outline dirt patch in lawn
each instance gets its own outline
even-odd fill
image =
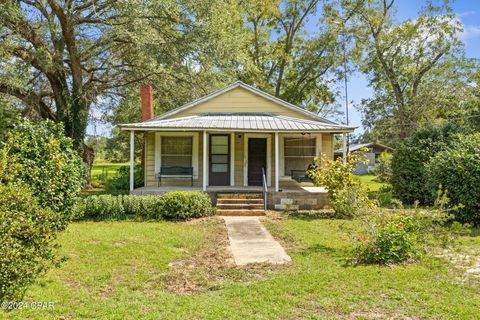
[[[307,300],[306,302],[298,306],[295,311],[289,319],[309,319],[312,317],[318,317],[331,319],[346,320],[374,319],[383,320],[389,319],[416,320],[421,318],[409,316],[399,313],[387,311],[377,307],[371,307],[365,310],[365,306],[357,305],[359,306],[352,306],[353,311],[349,311],[332,306],[328,307],[321,307],[316,299],[312,298]]]
[[[480,249],[473,247],[471,248],[465,248],[461,251],[457,251],[450,249],[446,249],[435,256],[440,257],[445,259],[452,264],[452,266],[458,271],[456,278],[462,282],[472,282],[480,285]]]
[[[198,252],[182,259],[173,262],[169,264],[170,269],[164,278],[167,291],[176,294],[195,294],[207,291],[220,290],[226,285],[235,282],[249,282],[262,279],[270,273],[284,269],[284,266],[265,264],[255,264],[244,266],[236,266],[230,248],[227,232],[223,220],[217,217],[209,218],[187,223],[198,223],[203,224],[205,228],[205,236],[202,246]]]

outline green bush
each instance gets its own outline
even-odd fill
[[[392,175],[391,162],[392,158],[392,154],[389,152],[382,152],[379,157],[379,164],[375,170],[375,175],[377,176],[377,180],[380,182],[386,183],[390,183]]]
[[[398,145],[393,154],[391,162],[392,175],[391,180],[395,197],[399,199],[406,204],[412,204],[417,200],[422,204],[431,204],[431,190],[426,183],[426,165],[431,158],[438,152],[444,149],[455,141],[455,136],[460,132],[459,128],[449,125],[442,128],[426,128],[418,131]]]
[[[453,212],[459,221],[471,223],[478,225],[480,224],[480,133],[469,135],[461,135],[455,144],[438,153],[432,158],[427,167],[427,186],[431,191],[430,195],[431,201],[434,201],[437,195],[436,191],[439,186],[448,191],[448,196],[452,204],[460,207]]]
[[[131,217],[148,220],[185,220],[207,216],[214,214],[214,209],[212,205],[210,197],[205,193],[201,192],[179,191],[177,192],[168,192],[159,196],[151,195],[144,196],[128,195],[102,195],[86,197],[78,207],[82,207],[84,211],[83,218],[90,219],[107,219],[122,220]]]
[[[207,193],[199,192],[188,192],[179,191],[175,192],[170,192],[166,193],[162,196],[163,200],[163,218],[168,219],[179,220],[195,218],[212,215],[214,211],[211,205],[211,200]]]
[[[354,259],[355,263],[373,264],[391,264],[403,262],[417,257],[418,253],[418,249],[417,236],[415,232],[415,225],[412,217],[405,216],[401,216],[378,226],[372,234],[358,238],[359,244],[355,249],[354,254]]]
[[[2,148],[6,151],[9,163],[5,175],[13,182],[19,180],[26,184],[42,206],[46,206],[57,212],[61,212],[66,215],[70,215],[82,187],[85,175],[85,166],[77,152],[73,147],[72,140],[65,137],[62,124],[56,124],[51,121],[44,121],[34,124],[25,120],[19,122],[13,130],[7,134],[7,138]]]
[[[111,178],[107,179],[104,187],[107,192],[111,194],[115,194],[128,193],[130,189],[130,166],[121,166],[117,171]],[[136,164],[134,168],[134,188],[138,188],[144,186],[144,173],[143,168],[141,164]]]
[[[91,219],[109,219],[118,220],[125,219],[125,213],[122,200],[122,196],[102,195],[92,196],[85,198],[84,203],[84,213],[83,217]]]
[[[449,200],[440,192],[436,203],[437,207],[424,209],[418,208],[411,210],[404,209],[387,211],[381,210],[364,217],[360,218],[365,230],[362,235],[356,237],[357,244],[354,249],[352,262],[356,264],[392,264],[415,260],[431,252],[433,248],[450,246],[455,245],[455,241],[459,236],[470,234],[471,230],[468,224],[464,225],[452,220],[451,209],[446,209]]]
[[[164,210],[164,203],[163,196],[159,196],[151,195],[144,196],[124,195],[122,198],[125,214],[141,219],[154,220],[160,220],[165,219],[163,212]]]
[[[306,172],[316,186],[322,186],[327,188],[329,199],[329,205],[335,212],[338,217],[348,218],[368,214],[368,211],[375,207],[374,203],[368,197],[367,191],[359,181],[353,174],[358,162],[362,159],[363,154],[359,152],[349,154],[348,161],[344,164],[341,157],[334,161],[329,159],[324,156],[320,159],[316,159],[317,165]]]
[[[27,187],[20,184],[0,184],[0,301],[21,301],[27,287],[34,282],[37,277],[56,264],[61,260],[56,258],[54,241],[58,232],[64,229],[65,224],[61,213],[52,211],[47,207],[40,204]]]
[[[378,191],[372,192],[369,193],[369,197],[377,201],[378,205],[382,207],[394,209],[398,208],[402,208],[403,206],[402,202],[394,197],[392,191],[392,187],[389,185],[385,185],[387,186],[382,186]]]

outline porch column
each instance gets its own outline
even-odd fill
[[[207,167],[208,169],[207,162],[207,132],[205,131],[203,131],[203,182],[202,187],[203,191],[206,191],[207,189],[207,176],[208,172]]]
[[[134,189],[134,131],[132,131],[134,130],[130,131],[130,176],[129,174],[130,182],[130,191],[133,191]]]
[[[347,137],[346,133],[343,133],[343,157],[342,155],[343,159],[343,164],[346,164],[347,160],[347,141],[346,137]]]
[[[279,192],[279,137],[278,132],[275,132],[275,192]]]

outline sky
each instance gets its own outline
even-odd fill
[[[461,38],[465,45],[466,56],[472,58],[480,58],[480,0],[458,0],[451,4],[458,19],[462,22],[464,30]],[[359,134],[364,131],[361,125],[361,114],[355,109],[354,105],[363,99],[371,97],[372,91],[368,86],[367,79],[360,72],[349,76],[347,87],[349,99],[349,111],[350,125],[359,127],[354,134]],[[399,22],[409,19],[415,19],[418,13],[425,2],[421,0],[396,0],[397,11],[396,20]],[[99,135],[110,136],[111,125],[99,123],[91,123],[87,128],[87,134],[92,135]],[[345,104],[343,101],[343,110],[345,110]]]

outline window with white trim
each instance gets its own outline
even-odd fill
[[[284,138],[284,175],[290,177],[292,170],[298,170],[305,171],[308,169],[309,165],[313,163],[316,155],[316,137],[294,137],[290,138]]]
[[[164,167],[180,166],[183,167],[192,167],[193,149],[193,136],[161,136],[161,166]]]

